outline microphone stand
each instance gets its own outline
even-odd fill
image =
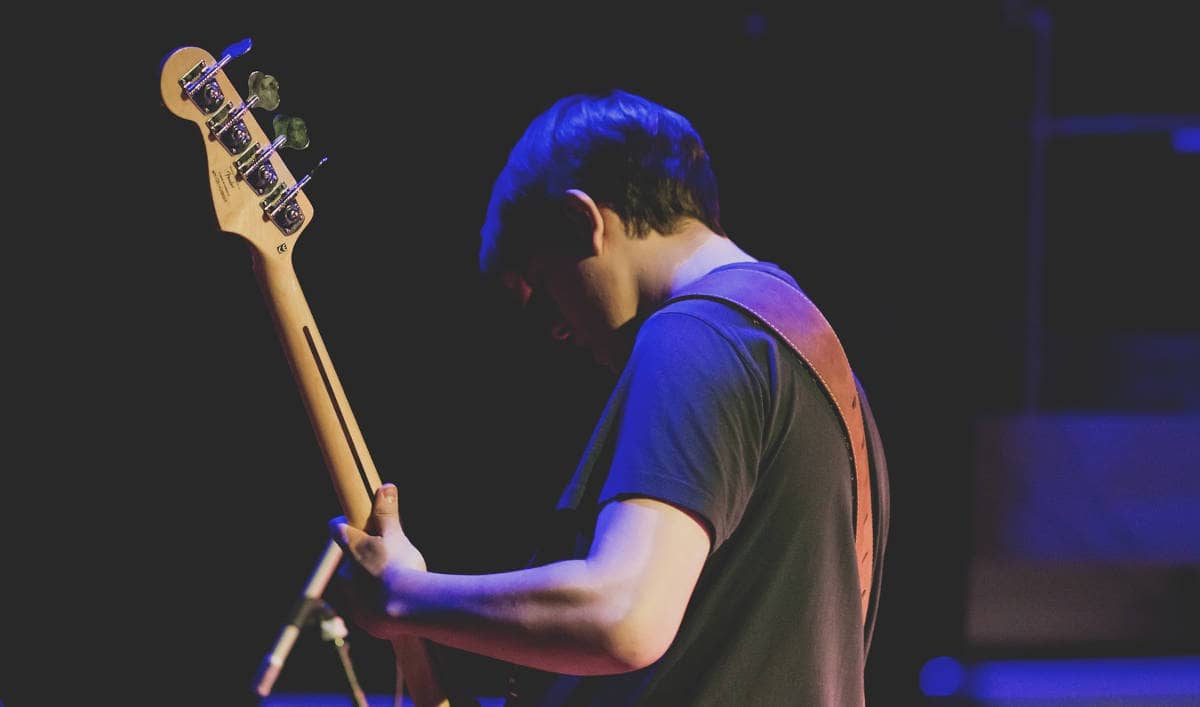
[[[344,639],[348,632],[343,621],[321,597],[342,558],[342,550],[334,541],[330,540],[308,579],[299,599],[291,611],[289,619],[280,632],[271,650],[265,658],[255,681],[255,691],[261,698],[268,696],[282,669],[283,664],[299,636],[301,630],[310,620],[314,613],[319,616],[323,639],[334,643],[358,707],[369,707],[366,699],[354,673],[348,654],[348,645]]]
[[[322,638],[333,643],[338,655],[351,690],[351,694],[354,699],[356,707],[369,707],[365,694],[358,681],[349,656],[349,646],[345,639],[348,634],[348,630],[342,618],[336,614],[328,604],[322,601],[320,609],[321,617],[320,623]]]

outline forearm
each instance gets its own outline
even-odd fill
[[[619,581],[583,560],[572,560],[520,571],[486,575],[450,575],[395,568],[384,573],[388,594],[386,610],[399,631],[415,634],[445,645],[553,672],[572,674],[603,674],[630,671],[647,662],[634,630],[633,602]]]

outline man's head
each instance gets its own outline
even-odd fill
[[[522,268],[532,252],[551,250],[570,254],[579,247],[571,237],[582,227],[576,210],[566,207],[567,191],[574,188],[588,194],[597,205],[611,209],[625,223],[629,235],[642,238],[652,229],[663,234],[673,233],[682,218],[693,218],[722,235],[716,179],[701,139],[686,118],[660,105],[624,91],[615,90],[600,95],[578,94],[560,99],[533,120],[510,153],[507,163],[494,183],[482,236],[479,265],[484,272],[495,273]]]
[[[482,237],[478,264],[485,273],[503,275],[510,286],[517,284],[525,297],[536,283],[531,282],[531,266],[553,263],[559,266],[594,256],[600,244],[594,240],[604,218],[615,219],[622,233],[630,239],[644,239],[651,233],[670,235],[692,220],[722,235],[716,179],[700,137],[686,118],[656,103],[620,90],[598,95],[577,94],[560,99],[532,121],[510,153],[508,161],[494,183]]]

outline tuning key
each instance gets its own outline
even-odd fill
[[[284,137],[280,136],[264,149],[247,150],[245,154],[235,161],[235,166],[240,177],[259,195],[263,195],[278,182],[277,173],[269,158],[285,141]]]
[[[206,68],[204,62],[200,62],[178,81],[184,92],[206,115],[210,114],[223,104],[224,100],[223,92],[213,76],[231,60],[247,53],[252,48],[252,39],[246,38],[231,45],[224,50],[220,59],[211,67]]]
[[[303,150],[307,148],[310,142],[305,121],[295,116],[275,115],[272,123],[276,136],[284,136],[287,142],[282,146],[297,150]]]
[[[323,157],[311,171],[290,188],[284,189],[282,185],[277,185],[270,195],[260,203],[264,213],[264,220],[271,220],[286,235],[290,235],[295,232],[304,221],[305,216],[295,197],[298,191],[310,181],[320,167],[327,161],[329,157]]]
[[[258,96],[260,100],[257,107],[269,111],[275,110],[279,106],[280,100],[279,91],[280,87],[278,81],[274,76],[256,70],[251,72],[248,78],[248,95]]]
[[[249,145],[252,137],[242,116],[259,101],[258,96],[251,96],[240,107],[233,109],[231,104],[227,104],[211,118],[207,122],[210,132],[209,139],[218,139],[232,155],[241,155]]]

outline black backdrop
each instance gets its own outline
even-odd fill
[[[35,103],[55,132],[15,142],[34,187],[20,194],[32,237],[13,256],[14,386],[24,411],[13,445],[26,452],[19,493],[12,593],[23,659],[9,663],[4,680],[12,706],[77,688],[125,704],[239,704],[324,544],[327,520],[339,512],[320,454],[239,239],[215,229],[198,131],[160,106],[158,64],[176,46],[195,45],[214,53],[246,36],[255,47],[226,70],[240,87],[255,68],[280,79],[283,112],[306,119],[313,145],[284,157],[297,176],[330,157],[307,190],[317,214],[294,251],[299,276],[381,476],[398,484],[409,531],[436,570],[487,571],[520,566],[603,401],[607,377],[576,354],[530,338],[475,274],[477,237],[492,180],[527,120],[565,92],[614,86],[638,92],[686,114],[704,137],[720,179],[725,227],[750,252],[788,267],[838,328],[875,407],[891,459],[895,510],[881,614],[868,675],[873,704],[912,704],[922,662],[960,649],[970,419],[978,409],[1009,405],[1020,378],[1022,114],[1026,88],[1024,46],[996,3],[944,3],[847,7],[552,11],[263,9],[247,20],[178,8],[128,19],[71,15],[69,25],[40,25],[33,59],[65,54],[70,75]],[[277,691],[343,691],[345,682],[331,648],[310,628],[293,651]],[[355,632],[349,638],[360,679],[370,692],[390,691],[390,648]],[[491,666],[463,661],[486,685]],[[30,72],[44,90],[48,71]]]

